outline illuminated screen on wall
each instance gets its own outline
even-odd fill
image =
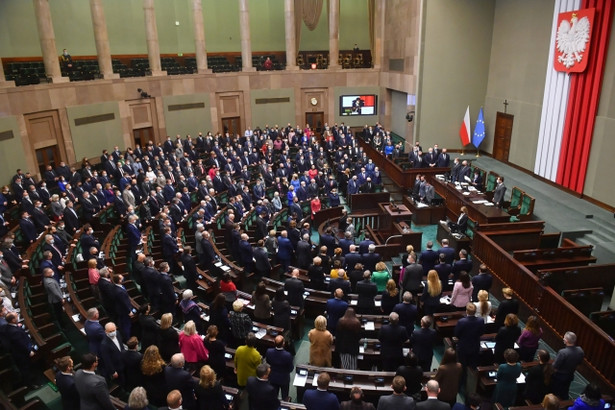
[[[346,95],[340,96],[340,116],[350,116],[377,115],[377,95],[370,94],[368,95]]]

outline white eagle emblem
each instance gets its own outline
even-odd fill
[[[577,18],[576,14],[573,14],[570,20],[562,20],[557,31],[557,48],[560,53],[557,60],[568,69],[582,60],[586,45],[590,37],[590,22],[587,17]]]

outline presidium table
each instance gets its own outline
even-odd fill
[[[495,206],[488,200],[484,193],[472,189],[465,183],[459,184],[455,184],[448,182],[442,178],[434,176],[431,181],[435,190],[445,201],[447,212],[447,216],[453,221],[457,220],[459,216],[461,207],[465,205],[468,210],[468,217],[479,224],[503,223],[510,221],[510,215],[500,208]]]

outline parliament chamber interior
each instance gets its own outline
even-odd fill
[[[615,222],[615,196],[608,167],[615,151],[610,132],[615,113],[613,6],[609,0],[226,0],[62,0],[0,1],[0,298],[0,407],[8,409],[380,409],[395,408],[608,409],[615,393]]]

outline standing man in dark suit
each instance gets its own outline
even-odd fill
[[[422,251],[419,257],[419,262],[423,268],[423,274],[426,276],[429,271],[432,270],[439,260],[439,256],[437,252],[433,250],[433,241],[428,241],[426,245],[426,250]]]
[[[450,410],[451,407],[449,403],[438,400],[438,395],[440,391],[439,383],[435,380],[429,380],[426,385],[427,399],[424,401],[418,402],[416,406],[417,410]]]
[[[288,270],[288,266],[290,265],[290,261],[294,253],[294,249],[290,240],[288,237],[288,232],[285,230],[283,230],[278,238],[278,246],[277,259],[282,265],[285,272]]]
[[[381,261],[381,257],[380,254],[375,252],[376,246],[373,242],[367,246],[368,252],[362,254],[362,261],[365,269],[373,272],[377,263]],[[359,245],[360,248],[363,245]]]
[[[442,247],[437,251],[439,255],[440,254],[444,254],[445,256],[444,261],[449,265],[453,263],[455,256],[455,249],[449,247],[449,240],[445,238],[441,240]]]
[[[420,328],[413,331],[410,336],[410,342],[412,349],[416,356],[418,361],[418,365],[426,372],[430,371],[433,355],[433,351],[436,335],[436,331],[431,328],[432,320],[430,316],[423,316],[420,324]]]
[[[98,365],[98,359],[93,353],[85,353],[82,359],[82,368],[77,371],[75,375],[75,385],[80,397],[80,410],[116,410],[111,401],[107,384],[105,380],[102,376],[96,375],[95,371]]]
[[[116,317],[121,335],[126,341],[131,335],[131,320],[134,315],[130,297],[127,291],[122,284],[123,280],[123,276],[119,274],[113,276],[112,281],[114,285],[113,290],[113,299],[116,313]]]
[[[177,296],[175,293],[171,276],[170,277],[169,272],[170,268],[168,262],[162,262],[159,267],[160,273],[158,277],[158,283],[160,291],[160,309],[161,313],[171,313],[175,315],[176,306],[177,302]]]
[[[135,215],[130,215],[128,219],[128,223],[126,227],[126,231],[128,239],[128,246],[127,261],[126,263],[130,266],[131,262],[135,257],[135,253],[138,247],[142,242],[142,236],[140,231],[136,224],[138,217]]]
[[[271,371],[269,377],[269,381],[276,391],[275,397],[278,397],[278,392],[281,391],[282,400],[289,401],[289,392],[290,374],[294,368],[293,359],[292,355],[284,349],[284,336],[278,334],[275,338],[275,347],[267,350],[265,357],[266,357],[266,361],[271,367]]]
[[[127,350],[126,348],[122,353],[122,359],[125,371],[125,390],[131,390],[135,387],[142,385],[142,376],[140,366],[143,356],[138,350],[139,340],[134,336],[126,341]]]
[[[61,395],[63,410],[80,410],[80,403],[79,394],[76,388],[74,379],[73,368],[73,362],[70,356],[64,356],[55,360],[55,362],[58,369],[55,376],[55,383]]]
[[[363,264],[362,255],[358,252],[359,248],[357,245],[350,245],[349,249],[349,253],[346,254],[344,258],[344,268],[347,272],[353,269],[358,262],[359,263]]]
[[[336,246],[336,242],[335,238],[332,234],[332,230],[330,227],[326,228],[324,234],[323,233],[320,237],[320,241],[319,242],[320,246],[326,246],[327,248],[327,253],[330,257],[333,256],[334,250]]]
[[[493,279],[492,275],[488,272],[486,264],[481,264],[479,268],[478,274],[473,277],[471,281],[473,286],[472,301],[478,301],[477,295],[480,290],[486,290],[488,293],[492,285]]]
[[[7,324],[4,328],[4,332],[3,337],[6,342],[14,362],[22,377],[22,383],[34,390],[40,387],[33,384],[33,380],[31,372],[31,357],[35,356],[34,346],[29,336],[23,328],[19,326],[17,313],[12,312],[6,315]]]
[[[81,227],[81,223],[73,206],[74,202],[70,200],[66,203],[66,207],[63,214],[66,228],[65,227],[66,231],[73,235],[75,234],[77,230]]]
[[[188,371],[184,370],[185,360],[183,353],[176,353],[171,358],[169,365],[164,369],[167,391],[180,390],[183,400],[182,406],[188,409],[196,408],[196,403],[194,390],[196,386],[196,382]]]
[[[400,325],[404,326],[409,334],[411,334],[414,328],[418,314],[418,310],[416,305],[412,304],[412,300],[413,296],[411,292],[405,291],[402,296],[402,302],[395,305],[392,311],[397,313],[399,316]]]
[[[307,233],[302,236],[302,239],[297,243],[297,247],[295,253],[296,257],[297,265],[300,269],[307,269],[312,261],[312,247],[309,241],[310,237]]]
[[[105,332],[102,326],[99,322],[99,312],[97,308],[90,308],[87,312],[87,318],[85,322],[84,327],[89,347],[89,352],[94,354],[99,357],[100,354],[100,346],[105,336]]]
[[[399,324],[399,315],[393,311],[389,316],[389,324],[381,326],[378,337],[382,345],[381,352],[383,371],[395,371],[403,359],[403,345],[409,338],[406,328]]]
[[[256,367],[256,377],[252,376],[248,377],[246,389],[249,401],[249,410],[263,410],[278,409],[280,402],[277,396],[277,390],[269,381],[269,377],[271,370],[270,365],[266,363],[262,363]]]
[[[269,277],[271,273],[271,264],[268,255],[267,250],[264,245],[264,240],[262,239],[257,240],[257,245],[253,252],[254,257],[255,261],[255,270],[259,278],[265,276]]]
[[[496,181],[497,185],[494,192],[493,199],[494,206],[501,207],[503,202],[505,193],[507,188],[506,187],[503,182],[504,182],[504,178],[502,177],[498,177]]]
[[[465,367],[469,366],[473,368],[477,366],[480,352],[480,337],[484,334],[485,327],[483,319],[475,316],[476,310],[476,306],[471,302],[466,305],[466,317],[459,320],[455,328],[454,334],[457,341],[457,352],[460,363]]]
[[[178,245],[176,239],[171,236],[171,227],[165,227],[163,231],[162,244],[162,251],[164,260],[168,263],[171,268],[171,273],[175,274],[178,272],[173,268],[176,264],[175,257],[179,254],[180,250]]]
[[[249,275],[253,273],[254,269],[253,250],[251,245],[249,241],[249,237],[247,233],[242,233],[240,237],[239,246],[239,250],[242,264],[244,268],[244,274]]]
[[[304,300],[303,295],[305,288],[303,282],[299,278],[299,269],[293,269],[291,278],[286,279],[284,285],[284,289],[287,293],[287,298],[291,306],[296,306],[303,309],[304,304]]]
[[[124,350],[124,346],[121,338],[117,331],[115,324],[112,322],[108,322],[105,326],[105,336],[102,341],[100,349],[101,353],[100,360],[102,365],[101,374],[109,380],[113,380],[123,387],[125,381],[124,368],[124,364],[122,358],[122,353]]]
[[[364,314],[372,314],[374,310],[375,306],[374,298],[378,293],[377,284],[371,281],[371,273],[368,269],[363,272],[363,280],[357,282],[356,287],[356,291],[358,295],[358,300],[356,309],[357,313]]]
[[[51,306],[56,320],[61,327],[63,327],[64,320],[63,322],[64,313],[62,307],[65,302],[62,291],[58,282],[54,277],[54,271],[50,268],[45,268],[43,272],[43,285],[47,294],[48,302]]]
[[[461,271],[466,271],[464,272],[470,273],[472,269],[473,262],[467,258],[468,254],[465,249],[461,249],[459,253],[459,260],[455,261],[452,267],[451,273],[453,281],[457,280]]]
[[[196,262],[191,254],[192,247],[188,246],[184,246],[184,251],[181,255],[181,259],[183,270],[183,275],[186,280],[186,287],[195,291],[197,287],[196,281],[198,276]]]
[[[304,394],[303,399],[303,403],[307,410],[338,410],[340,406],[337,396],[333,393],[328,391],[329,384],[331,379],[327,372],[322,372],[318,375],[317,382],[317,389],[307,389]]]
[[[334,293],[334,298],[329,299],[326,304],[327,320],[327,329],[335,336],[336,327],[339,320],[344,314],[348,307],[348,303],[343,300],[344,294],[341,288],[337,288]]]
[[[36,229],[35,225],[27,211],[21,213],[22,217],[19,222],[20,228],[26,242],[29,244],[33,243],[36,239],[38,235]]]

